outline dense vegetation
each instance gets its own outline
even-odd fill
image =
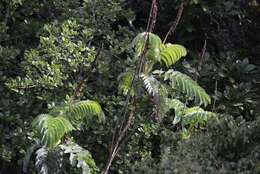
[[[260,2],[256,0],[214,0],[208,1],[194,0],[67,0],[0,0],[0,90],[1,94],[0,105],[0,174],[36,173],[45,174],[65,173],[78,174],[111,173],[115,174],[124,173],[188,173],[260,173],[260,60]]]

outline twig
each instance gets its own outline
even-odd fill
[[[168,36],[173,35],[174,35],[174,33],[178,25],[182,15],[184,7],[183,3],[182,2],[178,10],[178,12],[176,18],[168,32],[165,37],[163,43],[165,43],[168,37]]]
[[[157,16],[157,12],[158,8],[157,5],[156,0],[153,0],[152,3],[149,16],[148,21],[147,27],[146,30],[148,32],[154,31],[153,30],[155,26]]]

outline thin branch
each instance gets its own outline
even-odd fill
[[[201,69],[204,59],[207,48],[207,40],[205,39],[203,47],[201,52],[199,66],[199,71]]]
[[[148,20],[148,24],[146,30],[148,32],[154,31],[153,30],[155,26],[157,15],[158,8],[157,5],[156,0],[153,0],[152,3],[149,16]]]
[[[112,163],[117,154],[118,154],[120,145],[127,132],[130,127],[134,112],[134,109],[132,109],[129,116],[126,124],[124,128],[120,134],[118,138],[113,146],[113,148],[111,152],[110,157],[106,166],[103,172],[101,173],[103,174],[107,174]]]
[[[143,68],[142,69],[144,62],[146,53],[148,48],[149,32],[151,32],[153,29],[156,21],[157,13],[157,7],[156,0],[153,0],[152,4],[148,21],[147,28],[146,32],[144,37],[145,37],[144,47],[137,65],[134,73],[133,78],[131,82],[130,89],[132,88],[134,83],[136,80],[137,79],[139,80],[141,72]],[[122,128],[124,125],[126,114],[127,114],[128,106],[131,96],[131,90],[129,90],[127,96],[127,97],[123,111],[123,121],[119,130],[119,133],[121,133]]]
[[[197,69],[198,71],[198,73],[196,73],[195,79],[197,82],[197,80],[199,76],[199,72],[201,71],[202,65],[203,64],[206,51],[207,47],[207,40],[205,39],[203,47],[199,56],[200,56],[199,64]]]
[[[216,109],[216,102],[217,98],[215,97],[217,97],[218,87],[218,83],[217,79],[215,83],[215,87],[214,94],[215,92],[214,96],[215,95],[214,99],[213,106],[212,110],[215,111]]]
[[[131,103],[133,102],[133,98],[131,98],[131,90],[128,90],[126,101],[124,106],[122,114],[123,116],[123,120],[118,131],[117,132],[117,127],[116,130],[114,132],[110,149],[110,153],[108,161],[104,170],[103,170],[102,174],[107,174],[112,163],[118,151],[119,145],[122,139],[125,135],[130,126],[131,122],[131,114],[127,119],[127,114],[129,103]],[[134,86],[133,85],[135,82],[139,77],[139,70],[141,69],[141,65],[146,53],[147,49],[147,40],[149,39],[146,39],[144,49],[141,55],[137,66],[136,67],[133,78],[131,82],[130,89]],[[118,137],[117,139],[115,138]],[[147,36],[146,38],[148,38]]]
[[[123,120],[121,123],[119,130],[115,129],[112,140],[112,145],[111,143],[109,158],[105,167],[102,173],[103,174],[107,174],[112,163],[119,150],[120,145],[122,140],[125,136],[127,132],[130,127],[134,112],[135,109],[131,109],[131,111],[128,117],[127,116],[128,109],[129,105],[129,103],[133,104],[135,100],[134,99],[131,95],[131,90],[128,90],[127,96],[123,110],[122,109]],[[157,5],[156,0],[153,0],[148,21],[145,37],[144,47],[134,73],[133,78],[131,82],[130,89],[132,88],[134,83],[138,80],[140,79],[140,74],[143,68],[143,65],[145,60],[145,56],[148,48],[149,33],[150,31],[151,33],[154,28],[156,22],[157,12]],[[115,138],[118,137],[117,139]]]
[[[138,80],[139,80],[141,72],[142,70],[143,72],[143,66],[145,63],[145,54],[146,54],[149,42],[148,43],[149,39],[149,33],[152,32],[155,26],[157,15],[158,9],[156,0],[153,0],[152,3],[149,16],[147,27],[146,29],[145,40],[144,48],[141,56],[140,65],[138,73]]]
[[[181,3],[180,7],[179,7],[177,15],[174,22],[173,23],[171,27],[165,37],[163,43],[165,43],[167,39],[170,35],[174,35],[174,33],[178,25],[182,15],[184,7],[183,3]]]

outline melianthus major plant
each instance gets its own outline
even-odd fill
[[[119,84],[118,89],[121,94],[126,95],[126,101],[124,106],[122,115],[123,119],[120,126],[116,129],[112,139],[109,157],[102,174],[107,174],[110,168],[111,164],[118,152],[119,148],[127,133],[134,118],[137,118],[138,120],[135,126],[141,125],[139,112],[138,108],[145,111],[144,112],[147,117],[151,110],[153,111],[148,122],[150,122],[153,117],[158,121],[163,117],[168,115],[172,109],[176,112],[172,124],[177,126],[181,131],[182,138],[188,138],[195,128],[200,128],[210,117],[214,117],[215,113],[206,111],[199,106],[203,105],[206,106],[210,104],[211,100],[209,96],[204,89],[188,76],[171,68],[180,58],[186,56],[187,52],[184,46],[178,44],[164,43],[160,38],[160,37],[150,32],[144,32],[137,35],[133,41],[132,44],[134,51],[134,57],[130,65],[125,72],[119,75]],[[149,106],[147,98],[151,99],[154,106],[152,109],[148,108],[141,108]],[[198,106],[192,107],[187,103],[193,99],[196,105]],[[142,101],[146,102],[142,106]],[[185,103],[181,101],[184,99]]]
[[[146,57],[140,77],[140,81],[135,83],[132,87],[131,83],[134,75],[133,73],[133,68],[129,68],[127,71],[120,75],[119,91],[126,95],[129,91],[132,96],[140,91],[139,84],[143,85],[145,90],[152,98],[154,102],[156,110],[156,115],[159,117],[163,116],[173,108],[175,112],[175,116],[173,124],[181,124],[184,135],[187,136],[192,129],[199,124],[203,124],[211,117],[215,115],[214,113],[203,110],[200,106],[202,105],[206,106],[211,103],[211,99],[204,89],[198,85],[198,83],[186,75],[171,68],[175,63],[187,54],[187,51],[185,47],[179,44],[163,43],[159,36],[149,32],[149,33],[144,32],[137,35],[133,42],[133,44],[135,55],[134,61],[137,61],[145,48],[145,41],[147,36],[148,38],[147,49],[145,57]],[[199,106],[192,107],[188,107],[187,102],[192,99]],[[182,94],[184,95],[185,104],[179,99]],[[160,69],[156,69],[156,67],[162,67]],[[190,131],[188,132],[186,128]]]

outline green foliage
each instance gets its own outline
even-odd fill
[[[259,67],[250,63],[248,59],[242,59],[236,61],[237,56],[232,53],[225,54],[225,59],[221,57],[223,61],[219,60],[214,61],[214,55],[212,55],[206,59],[205,63],[202,67],[199,80],[203,84],[207,85],[208,83],[215,84],[209,91],[212,91],[215,102],[215,108],[218,112],[223,113],[231,113],[235,117],[242,116],[248,120],[252,120],[255,116],[258,111],[257,106],[259,95],[257,84],[259,71]],[[243,98],[243,100],[240,99]]]
[[[174,35],[168,37],[168,41],[172,42],[173,40],[185,45],[189,45],[190,52],[196,52],[202,49],[204,39],[209,39],[208,47],[212,53],[214,52],[218,54],[223,51],[228,51],[240,48],[245,48],[250,51],[256,45],[259,38],[254,37],[258,31],[248,26],[259,26],[258,20],[256,17],[256,9],[250,4],[255,1],[233,0],[228,1],[222,0],[211,1],[195,0],[178,0],[172,1],[164,0],[160,0],[158,9],[160,12],[157,19],[156,33],[160,33],[163,37],[167,32],[171,23],[176,15],[181,3],[184,3],[184,12]],[[136,24],[144,28],[146,23],[143,21],[147,21],[149,12],[150,2],[144,2],[135,0],[130,2],[130,6],[136,13],[140,17],[135,20]],[[247,21],[249,18],[251,22]]]
[[[146,56],[148,60],[152,61],[154,63],[160,62],[162,64],[166,65],[166,67],[170,67],[170,66],[175,64],[180,58],[186,56],[187,52],[187,51],[182,45],[174,44],[166,43],[168,44],[163,44],[159,36],[156,35],[152,33],[148,33],[145,32],[138,34],[133,41],[133,45],[137,57],[141,55],[145,48],[145,44],[146,38],[148,38],[147,45],[148,43]]]
[[[182,45],[174,44],[166,44],[164,48],[162,50],[160,54],[161,60],[166,66],[166,67],[170,67],[170,66],[175,64],[180,58],[185,56],[187,55],[187,51],[186,50]]]
[[[118,77],[122,79],[119,84],[119,90],[123,85],[126,91],[130,90],[130,86],[133,80],[135,95],[140,100],[139,107],[141,107],[139,112],[147,113],[152,112],[148,119],[144,116],[135,118],[139,120],[134,124],[137,125],[137,130],[142,130],[138,136],[137,132],[136,138],[141,138],[137,141],[141,144],[146,143],[143,148],[139,149],[135,143],[131,142],[129,146],[131,150],[135,150],[139,152],[137,155],[141,161],[155,151],[157,158],[161,149],[160,144],[167,135],[161,135],[161,133],[170,134],[172,128],[179,127],[176,131],[178,135],[174,142],[179,141],[190,136],[194,132],[198,131],[206,125],[205,123],[212,117],[216,117],[216,114],[211,112],[206,111],[199,107],[189,107],[187,106],[175,98],[181,98],[186,101],[195,99],[196,104],[207,106],[211,101],[209,95],[196,82],[186,75],[171,69],[167,71],[159,70],[154,70],[154,67],[158,68],[157,63],[163,64],[165,62],[170,66],[176,63],[179,59],[187,54],[186,50],[182,45],[171,44],[163,45],[158,36],[151,33],[148,33],[148,45],[142,72],[140,74],[140,78],[133,78],[135,70],[129,71]],[[135,64],[139,60],[143,53],[146,33],[140,33],[133,41],[136,55],[139,57],[133,59]],[[162,122],[160,126],[155,123],[151,122],[151,115],[154,120]],[[150,100],[153,107],[147,107],[148,100]],[[142,84],[144,88],[140,89],[138,84]],[[148,95],[141,94],[144,90]],[[139,127],[139,125],[146,125],[143,127]],[[158,55],[154,50],[159,51]],[[128,77],[128,81],[123,78]],[[171,112],[174,108],[175,113]],[[128,170],[129,169],[125,169],[127,174]],[[172,120],[166,123],[164,123],[169,120]],[[134,133],[137,131],[133,129]],[[136,157],[132,154],[134,159]],[[125,159],[126,162],[130,160]]]
[[[36,155],[35,162],[35,166],[39,174],[46,174],[50,173],[57,174],[61,172],[66,169],[68,171],[70,171],[74,173],[78,173],[80,169],[82,174],[92,174],[97,173],[98,169],[89,151],[83,148],[71,140],[67,140],[67,141],[54,148],[40,147],[42,146],[38,143],[37,143],[33,145],[28,149],[26,157],[24,160],[23,172],[27,172],[29,161],[32,156],[33,151]],[[70,164],[73,168],[70,168],[66,165]]]
[[[127,36],[132,34],[125,26],[121,26],[117,29],[114,29],[116,21],[122,18],[124,19],[124,15],[128,15],[127,11],[122,9],[118,0],[115,0],[108,5],[104,7],[105,1],[85,1],[80,4],[76,3],[68,9],[65,4],[60,7],[66,6],[61,11],[71,11],[71,15],[62,20],[51,21],[44,26],[40,33],[39,42],[33,49],[28,48],[19,63],[20,67],[18,75],[8,79],[6,85],[12,90],[21,94],[28,94],[37,96],[37,98],[43,101],[53,101],[58,102],[64,99],[66,95],[71,94],[77,82],[81,80],[83,74],[88,74],[88,79],[95,79],[95,73],[99,73],[101,76],[108,71],[110,64],[108,63],[112,60],[115,62],[114,56],[118,56],[129,42]],[[96,58],[98,48],[100,48],[99,58]],[[98,68],[98,72],[97,69],[93,69],[93,64]],[[61,3],[55,1],[55,6]],[[116,60],[119,64],[121,60]]]
[[[53,147],[57,146],[57,145],[63,136],[74,129],[70,122],[65,118],[61,116],[54,117],[50,115],[46,114],[42,114],[38,116],[37,117],[33,122],[33,127],[34,127],[39,131],[41,140],[43,145],[47,147]]]
[[[168,44],[164,45],[156,34],[148,33],[142,33],[137,35],[133,42],[134,44],[136,55],[140,56],[142,51],[144,50],[145,37],[149,37],[148,44],[147,53],[146,57],[148,60],[144,66],[152,66],[140,76],[149,95],[159,97],[159,91],[161,84],[154,76],[157,72],[160,76],[164,73],[164,81],[170,80],[172,89],[173,87],[178,91],[185,93],[190,100],[194,98],[196,103],[200,105],[204,104],[206,106],[212,102],[210,98],[203,88],[202,88],[194,81],[189,77],[177,71],[169,70],[167,72],[159,71],[154,71],[154,74],[150,73],[153,68],[153,64],[151,65],[149,64],[149,60],[154,62],[162,60],[162,62],[166,63],[167,67],[174,64],[179,59],[187,54],[186,50],[183,46],[175,44]],[[130,75],[131,72],[128,72],[121,76],[121,81],[119,85],[119,90],[124,91],[124,95],[128,93],[126,91],[130,90],[130,86],[132,82],[133,78],[133,71]],[[153,51],[149,53],[149,51],[155,49],[159,52],[158,54]]]
[[[155,173],[157,174],[170,172],[171,173],[188,173],[186,174],[195,173],[229,173],[233,174],[237,173],[241,174],[248,173],[259,173],[260,170],[259,165],[260,160],[259,159],[259,129],[260,123],[259,117],[257,120],[250,122],[246,122],[240,118],[235,120],[230,116],[225,116],[217,121],[214,118],[209,125],[206,132],[203,134],[198,134],[180,143],[177,148],[171,145],[166,148],[159,163],[155,160],[151,159],[147,159],[142,163],[135,166],[132,173]]]
[[[119,79],[119,83],[118,87],[119,93],[122,93],[123,95],[127,95],[127,94],[130,89],[132,84],[133,76],[134,72],[130,71],[128,71],[123,73],[117,78]],[[134,90],[132,87],[131,92],[132,97],[134,94]]]
[[[174,109],[175,113],[175,117],[173,121],[173,124],[176,124],[180,122],[182,126],[185,126],[189,124],[192,126],[196,126],[199,124],[203,124],[208,121],[210,117],[215,116],[216,116],[216,114],[211,112],[205,111],[202,108],[198,107],[194,107],[188,108],[190,107],[185,106],[185,104],[180,101],[176,99],[168,99],[167,102],[168,106],[169,104],[169,109]]]
[[[43,148],[39,148],[36,152],[36,155],[35,164],[38,174],[46,174],[50,173],[57,174],[59,173],[62,166],[62,161],[63,159],[61,155],[61,152],[56,149],[54,150],[55,149],[50,150],[45,148],[46,147],[41,147]]]
[[[191,108],[185,109],[183,114],[182,125],[185,125],[190,124],[194,126],[197,126],[199,124],[204,124],[208,121],[210,117],[216,116],[216,114],[211,112],[205,111],[201,108],[197,107],[193,107]]]
[[[60,148],[65,152],[63,153],[68,154],[70,155],[69,160],[70,160],[70,164],[74,167],[81,168],[82,174],[92,174],[96,173],[97,169],[97,167],[89,151],[87,150],[86,150],[77,144],[73,142],[67,142],[69,143],[60,145]]]
[[[174,109],[175,115],[173,122],[172,122],[174,125],[178,123],[182,120],[183,113],[184,111],[187,107],[186,105],[179,100],[177,99],[167,99],[166,103],[167,102],[168,109],[167,107],[168,110],[173,109]]]
[[[76,40],[73,38],[78,37],[78,33],[89,32],[81,28],[77,21],[73,20],[67,20],[61,24],[45,25],[44,29],[47,35],[40,38],[40,44],[37,50],[30,50],[25,52],[24,62],[23,60],[22,67],[26,76],[24,77],[19,77],[7,83],[8,87],[13,90],[19,92],[24,92],[25,89],[30,89],[38,93],[42,90],[53,89],[64,86],[64,83],[69,80],[71,83],[67,86],[73,87],[71,82],[73,77],[76,78],[75,74],[82,70],[86,71],[90,67],[90,63],[94,61],[95,57],[95,47],[88,47],[86,42],[82,42],[84,37],[84,40],[88,39],[87,36],[82,36]],[[42,97],[43,99],[49,96]]]
[[[152,33],[142,32],[144,33],[140,33],[134,38],[133,42],[133,46],[135,50],[136,56],[140,56],[144,49],[145,49],[145,45],[144,45],[147,38],[148,38],[148,43],[147,58],[152,61],[156,62],[160,61],[160,50],[163,45],[162,46],[162,42],[160,38],[160,37]]]
[[[41,114],[37,117],[34,119],[33,124],[32,122],[34,128],[40,133],[40,137],[41,141],[44,146],[52,148],[56,146],[60,143],[61,138],[67,133],[75,129],[73,128],[72,124],[73,124],[77,127],[79,127],[80,122],[82,122],[84,118],[88,118],[92,117],[97,116],[98,120],[102,120],[104,116],[103,112],[100,106],[97,102],[89,100],[85,100],[87,101],[81,101],[62,107],[57,107],[52,109],[49,114]]]
[[[164,80],[170,80],[171,84],[172,87],[188,95],[187,96],[187,97],[192,99],[194,98],[196,103],[197,103],[200,105],[204,104],[204,106],[208,106],[206,105],[210,104],[211,100],[210,98],[203,88],[202,88],[194,81],[188,76],[184,74],[177,71],[172,70],[168,70],[164,75]]]
[[[26,174],[28,172],[28,168],[30,161],[30,159],[35,150],[36,150],[41,147],[40,143],[37,141],[36,143],[32,145],[28,148],[27,149],[25,156],[23,160],[23,170]]]
[[[210,119],[214,117],[215,119],[217,116],[217,114],[212,112],[206,111],[199,107],[189,107],[185,105],[187,104],[182,103],[180,100],[176,99],[166,99],[167,107],[167,112],[168,112],[172,109],[174,109],[174,118],[172,122],[173,125],[180,125],[181,127],[182,137],[185,138],[189,137],[192,132],[193,134],[193,130],[197,128],[203,128]]]
[[[161,84],[160,83],[156,78],[153,78],[155,77],[151,75],[149,76],[142,74],[141,77],[142,77],[145,88],[149,95],[156,96],[160,95],[159,94],[159,89]]]
[[[67,136],[66,139],[64,135],[76,129],[72,125],[78,128],[85,118],[96,117],[100,121],[104,119],[104,115],[100,105],[96,101],[87,100],[83,101],[75,102],[69,101],[67,105],[63,106],[54,107],[48,114],[41,114],[35,118],[32,124],[34,129],[38,132],[38,137],[40,140],[40,144],[42,147],[36,151],[36,167],[39,173],[47,174],[48,173],[59,173],[60,170],[62,170],[62,155],[60,151],[61,149],[66,154],[70,154],[70,164],[75,167],[81,168],[83,174],[88,174],[93,173],[98,170],[90,153],[72,141],[68,141]],[[30,157],[35,149],[39,147],[34,145],[28,149],[27,155],[24,160],[24,171],[26,171]],[[56,162],[52,162],[53,159]]]
[[[118,74],[122,72],[122,66],[126,64],[122,55],[131,42],[130,37],[134,32],[128,28],[128,24],[121,24],[134,15],[124,8],[120,0],[113,0],[108,4],[106,0],[84,1],[57,0],[49,1],[29,1],[5,0],[0,2],[0,48],[0,91],[2,95],[0,102],[0,126],[1,130],[0,147],[0,173],[21,173],[21,161],[25,154],[26,149],[32,144],[32,140],[35,136],[31,131],[31,121],[40,113],[48,113],[48,106],[62,105],[59,103],[64,100],[67,95],[71,96],[78,82],[87,76],[86,87],[82,92],[82,99],[85,100],[89,98],[99,99],[108,95],[117,88],[116,78]],[[106,142],[99,152],[103,152],[105,147],[109,140],[103,137],[110,137],[111,132],[109,128],[113,123],[116,112],[112,112],[108,111],[110,118],[102,128],[107,131],[96,131],[94,136],[90,137],[94,129],[85,131],[88,135],[90,141],[83,144],[87,145],[97,137],[102,137],[102,142]],[[110,99],[105,99],[101,104],[105,106],[109,105]],[[35,173],[34,168],[30,164],[28,172]],[[85,139],[78,135],[74,138],[78,141]],[[111,110],[115,111],[117,106],[113,106]],[[58,116],[54,114],[54,118]]]
[[[196,104],[207,106],[211,103],[211,99],[204,89],[200,87],[197,83],[188,76],[177,71],[171,69],[165,72],[161,70],[153,70],[154,63],[165,63],[167,68],[168,67],[176,63],[179,59],[187,54],[186,50],[183,46],[175,44],[163,44],[157,35],[150,33],[141,33],[133,40],[135,51],[137,56],[142,56],[143,51],[145,51],[145,37],[148,37],[148,43],[147,52],[145,56],[146,60],[143,67],[149,67],[144,69],[142,74],[140,74],[140,80],[142,83],[146,92],[153,102],[154,107],[153,112],[156,120],[160,120],[164,117],[171,115],[170,110],[174,108],[175,112],[174,119],[171,124],[175,127],[177,123],[181,125],[182,138],[187,138],[192,133],[194,129],[199,128],[204,125],[211,117],[216,116],[216,114],[211,112],[205,111],[199,107],[188,107],[180,101],[176,99],[169,99],[169,97],[174,98],[182,97],[186,101],[194,99]],[[128,71],[120,76],[121,80],[119,84],[119,90],[124,89],[126,95],[132,84],[139,84],[139,78],[135,79],[133,78],[134,74],[133,71]],[[140,90],[138,85],[134,85],[132,90],[136,91]],[[159,51],[158,55],[153,49]]]
[[[89,100],[85,100],[87,101],[81,101],[74,103],[70,105],[69,104],[68,110],[66,113],[67,118],[73,123],[81,122],[84,118],[98,117],[97,118],[97,120],[101,122],[102,121],[104,120],[104,114],[100,105],[95,101]]]
[[[230,0],[207,1],[197,0],[158,0],[159,11],[154,32],[159,35],[151,33],[141,33],[132,41],[134,37],[146,24],[151,1],[132,0],[128,1],[116,0],[73,0],[47,0],[39,2],[35,0],[1,0],[0,5],[0,90],[1,94],[0,105],[0,173],[22,173],[22,159],[26,156],[24,168],[28,169],[27,173],[98,173],[107,159],[109,146],[115,126],[120,120],[125,97],[130,90],[131,97],[135,97],[136,107],[129,134],[111,168],[111,173],[137,173],[129,170],[135,162],[139,162],[144,173],[259,173],[258,121],[254,121],[258,112],[259,98],[259,69],[255,64],[259,64],[259,14],[259,5],[258,1]],[[167,32],[181,2],[184,2],[184,12],[176,31],[166,39],[173,44],[163,44],[161,39]],[[217,121],[208,127],[210,118],[215,118],[215,114],[195,106],[199,104],[207,105],[207,109],[216,112],[231,114],[235,118],[241,116],[250,122],[237,122],[228,117],[226,121]],[[134,69],[143,49],[146,34],[149,36],[146,54],[142,71],[131,89]],[[71,96],[77,86],[83,80],[85,84],[78,99],[85,102],[69,102],[61,104],[67,96]],[[35,129],[31,131],[32,120],[40,113],[47,113],[47,117],[39,117]],[[168,67],[174,68],[175,75],[173,79],[164,80]],[[86,99],[98,100],[106,115],[106,121],[102,124],[94,124],[103,119],[103,113],[95,102]],[[207,48],[203,59],[200,53],[205,39],[207,39]],[[143,163],[150,154],[153,159],[148,166]],[[212,106],[208,99],[205,90],[212,98]],[[164,147],[170,147],[171,150],[164,153]],[[133,7],[134,12],[129,12],[128,6]],[[204,87],[204,91],[198,88],[198,84]],[[44,141],[41,131],[46,135]],[[131,43],[134,50],[128,48]],[[34,160],[38,165],[31,165]],[[182,76],[178,71],[187,74]],[[70,109],[74,105],[73,114]],[[72,135],[74,140],[69,140]],[[27,155],[25,149],[29,149]]]

